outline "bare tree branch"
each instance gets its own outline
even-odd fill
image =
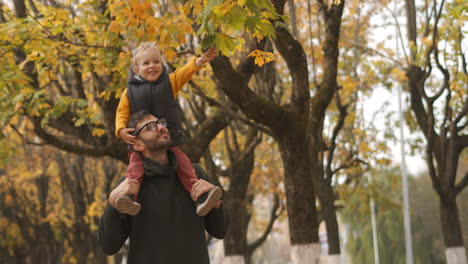
[[[393,18],[395,22],[396,27],[398,34],[398,39],[399,39],[401,43],[400,42],[402,48],[406,63],[407,63],[408,66],[410,63],[406,50],[406,49],[403,48],[406,46],[403,41],[403,39],[404,39],[401,31],[401,27],[396,14],[385,5],[384,4],[384,8],[390,13]],[[399,64],[398,62],[397,64]]]
[[[17,135],[21,136],[20,137],[26,144],[38,146],[43,146],[48,144],[43,143],[39,143],[28,140],[25,136],[24,138],[23,134],[16,128],[17,127],[11,124],[9,124],[9,125]]]
[[[463,104],[463,107],[459,114],[456,117],[454,121],[454,123],[458,124],[463,118],[467,116],[468,112],[468,95],[467,97],[465,93],[465,100]],[[459,128],[462,128],[466,126],[466,122],[464,125],[460,125]]]
[[[0,1],[0,23],[6,23],[7,21],[7,20],[4,13],[5,12],[4,9],[4,5],[3,1]]]
[[[335,100],[339,113],[338,121],[333,129],[332,135],[330,139],[330,146],[328,150],[326,169],[325,167],[326,175],[325,177],[327,181],[331,181],[332,176],[333,178],[333,173],[331,167],[334,154],[336,147],[336,142],[338,135],[342,128],[343,128],[345,119],[348,113],[347,114],[347,109],[349,105],[343,105],[340,98],[339,93],[336,93]]]
[[[40,15],[40,13],[36,7],[34,1],[32,0],[28,0],[29,5],[33,11],[33,12],[36,17]]]
[[[193,91],[199,96],[206,100],[210,105],[218,107],[233,118],[234,119],[238,120],[250,126],[252,126],[256,127],[261,131],[271,136],[272,134],[271,130],[268,128],[260,124],[251,121],[236,111],[231,108],[231,104],[229,104],[223,103],[205,94],[198,85],[191,81],[189,82],[193,87]]]
[[[312,80],[315,87],[318,87],[317,76],[316,68],[315,51],[313,40],[312,27],[312,15],[311,0],[307,0],[308,23],[308,28],[310,44],[311,54],[312,77]],[[321,28],[317,29],[320,30],[320,29]]]
[[[457,195],[463,191],[463,190],[467,185],[468,187],[468,172],[466,172],[462,179],[459,183],[455,185],[455,189],[456,195]]]
[[[276,220],[283,212],[284,211],[284,207],[277,213],[278,209],[280,206],[279,198],[277,194],[274,194],[273,203],[273,205],[270,211],[270,216],[269,221],[262,235],[255,241],[252,244],[248,245],[247,251],[251,254],[257,248],[266,240],[268,236],[271,232],[273,228],[273,225]]]
[[[426,153],[427,159],[426,161],[428,165],[429,170],[429,174],[431,178],[433,187],[436,192],[440,195],[442,195],[442,192],[439,179],[438,178],[434,163],[434,160],[433,153],[435,137],[433,129],[434,122],[432,114],[429,118],[429,120],[428,129],[426,138],[427,140]]]
[[[96,157],[103,156],[107,155],[124,162],[126,161],[126,151],[123,143],[120,143],[118,147],[115,143],[111,143],[105,146],[98,148],[88,147],[82,146],[64,141],[60,139],[56,136],[50,134],[42,128],[40,118],[30,118],[33,123],[34,127],[34,132],[42,139],[49,144],[62,150],[73,153],[78,154],[92,156]]]
[[[75,46],[91,48],[96,48],[109,50],[122,51],[120,50],[122,49],[111,46],[94,45],[83,43],[79,43],[68,39],[62,34],[55,35],[48,28],[41,24],[41,23],[36,17],[32,17],[35,22],[42,28],[44,29],[50,39],[53,39],[61,41]],[[17,1],[23,1],[21,0],[14,0]]]
[[[463,35],[461,29],[461,27],[458,27],[458,49],[462,62],[463,68],[463,73],[464,71],[465,75],[468,75],[468,69],[465,54],[463,53],[462,46]]]

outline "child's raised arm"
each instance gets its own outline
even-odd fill
[[[216,48],[213,47],[211,48],[199,58],[195,61],[195,65],[199,68],[200,68],[205,64],[209,62],[214,59],[217,55],[217,51]]]

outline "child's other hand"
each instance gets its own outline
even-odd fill
[[[205,64],[211,61],[216,57],[218,52],[216,48],[214,47],[211,48],[199,58],[195,61],[196,66],[200,68],[201,67]]]
[[[121,137],[125,142],[126,143],[130,145],[133,145],[135,142],[136,137],[130,134],[130,133],[134,131],[134,128],[124,128],[119,131],[120,138]]]

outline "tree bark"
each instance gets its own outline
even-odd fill
[[[440,214],[442,229],[444,240],[446,247],[454,247],[463,246],[463,234],[459,218],[459,214],[457,205],[456,198],[448,199],[441,198],[439,202]]]
[[[319,198],[321,206],[321,213],[325,222],[326,226],[328,247],[328,254],[330,255],[341,254],[340,247],[339,230],[336,212],[335,205],[335,198],[334,194],[333,189],[330,183],[326,183],[326,181],[322,179],[317,185],[316,192]]]

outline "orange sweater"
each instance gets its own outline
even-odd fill
[[[183,87],[200,68],[196,67],[195,60],[198,58],[194,58],[182,67],[178,69],[174,72],[169,74],[170,81],[174,96],[178,94]],[[120,130],[126,127],[130,117],[130,101],[127,95],[127,89],[125,89],[121,96],[121,97],[116,113],[116,118],[115,122],[116,130],[115,132],[116,136],[120,138],[119,134]]]

